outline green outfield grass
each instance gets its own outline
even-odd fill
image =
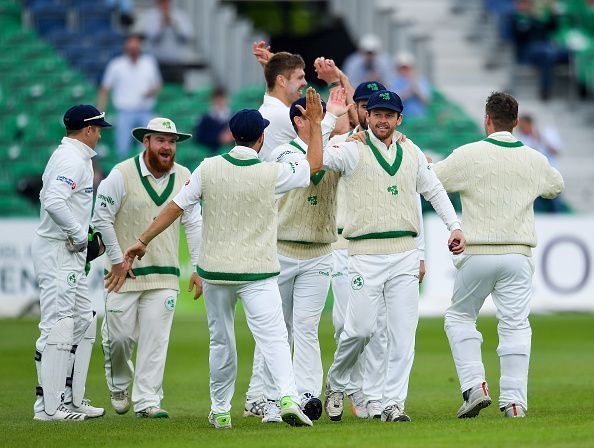
[[[217,431],[209,426],[206,418],[209,410],[208,381],[208,333],[204,317],[185,312],[177,315],[174,323],[165,377],[165,397],[162,406],[170,412],[171,419],[154,421],[136,419],[132,412],[118,417],[111,408],[103,375],[100,343],[95,346],[87,387],[87,394],[94,404],[108,408],[104,418],[78,423],[54,422],[45,423],[32,421],[35,379],[33,355],[37,328],[34,320],[3,320],[0,324],[0,376],[2,387],[0,398],[0,447],[27,446],[36,447],[57,446],[111,447],[122,446],[149,447],[192,446],[216,447],[223,446],[260,447],[271,446],[312,448],[325,447],[399,446],[514,446],[594,446],[594,315],[537,316],[532,318],[534,336],[530,380],[530,409],[528,419],[511,420],[502,418],[496,404],[498,393],[498,360],[496,356],[496,321],[492,318],[482,319],[480,328],[484,336],[484,359],[494,405],[483,411],[477,419],[457,420],[454,415],[461,401],[454,368],[440,319],[422,319],[418,329],[416,358],[412,373],[407,410],[414,421],[410,424],[357,420],[348,409],[342,423],[332,423],[324,416],[311,428],[292,428],[283,424],[268,426],[253,418],[242,418],[243,400],[251,369],[253,341],[244,321],[240,319],[236,325],[239,355],[239,372],[233,408],[233,430]],[[334,350],[330,315],[325,313],[320,333],[325,368],[329,366]]]

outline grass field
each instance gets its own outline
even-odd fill
[[[112,447],[121,446],[150,447],[202,446],[206,447],[239,446],[243,448],[273,446],[291,447],[436,446],[540,446],[594,446],[594,315],[534,316],[532,320],[534,336],[529,388],[530,400],[529,418],[514,420],[502,418],[496,405],[498,393],[498,360],[495,353],[497,343],[495,319],[483,318],[480,327],[484,337],[483,351],[491,393],[495,404],[482,412],[476,420],[457,420],[454,415],[461,401],[454,367],[440,319],[422,319],[419,326],[415,364],[412,372],[407,411],[414,421],[408,425],[355,419],[348,409],[342,423],[332,423],[324,416],[311,428],[292,428],[283,424],[268,426],[253,418],[242,418],[244,395],[250,375],[253,341],[242,319],[236,324],[239,354],[239,371],[233,410],[233,430],[217,431],[208,426],[207,417],[209,409],[208,380],[208,333],[204,317],[179,312],[174,322],[165,377],[165,397],[162,406],[170,412],[171,419],[154,421],[136,419],[131,412],[123,416],[116,415],[110,407],[108,394],[103,375],[100,345],[96,343],[87,384],[87,394],[94,404],[108,408],[104,418],[78,423],[49,422],[44,423],[32,421],[35,379],[33,356],[37,329],[35,320],[4,320],[0,322],[0,375],[2,390],[0,397],[0,447],[27,446],[37,447],[56,446]],[[330,315],[325,313],[320,332],[325,369],[329,366],[334,350]]]

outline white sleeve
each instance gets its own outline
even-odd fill
[[[201,204],[195,204],[184,210],[181,218],[181,222],[185,229],[188,247],[190,255],[190,259],[193,266],[197,266],[201,247],[202,227]]]
[[[284,193],[297,188],[304,188],[308,186],[310,182],[310,166],[307,160],[302,160],[278,163],[278,169],[276,189],[275,188],[276,199],[279,199]]]
[[[123,174],[117,169],[113,169],[107,177],[100,184],[97,190],[97,194],[92,221],[93,226],[102,234],[102,238],[106,248],[106,252],[109,259],[112,264],[118,264],[124,262],[124,256],[118,241],[114,226],[115,219],[126,193],[124,183]]]
[[[273,150],[270,154],[270,159],[275,162],[281,163],[285,163],[297,161],[306,160],[306,154],[298,153],[289,148],[285,145],[281,145]]]
[[[424,228],[424,224],[423,219],[421,199],[420,195],[417,195],[418,212],[419,218],[419,233],[415,239],[418,251],[419,251],[419,256],[420,260],[425,260],[425,251]]]
[[[193,172],[182,188],[178,193],[173,200],[184,211],[199,202],[201,198],[201,178],[200,169],[201,165],[199,165]]]
[[[417,146],[419,165],[417,180],[417,192],[422,195],[426,200],[430,202],[435,211],[442,220],[450,232],[456,229],[460,229],[460,222],[456,214],[452,204],[443,186],[432,169],[425,156]]]
[[[343,175],[348,176],[352,175],[359,161],[359,154],[357,144],[354,142],[345,142],[341,143],[331,144],[325,147],[323,153],[323,170],[336,171],[343,173]]]
[[[330,136],[336,125],[337,117],[331,113],[327,112],[321,124],[322,136],[322,142],[323,146],[326,146],[330,140]]]
[[[67,158],[61,155],[50,161],[52,165],[48,170],[48,175],[44,182],[47,183],[42,191],[40,198],[44,208],[50,217],[64,233],[78,243],[86,240],[88,233],[88,228],[81,225],[75,218],[68,204],[69,199],[77,188],[82,188],[80,180],[81,180],[83,167],[81,164],[77,164],[75,158]]]

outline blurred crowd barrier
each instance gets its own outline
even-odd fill
[[[565,311],[594,312],[594,272],[592,261],[594,254],[594,215],[536,215],[536,228],[539,240],[533,255],[535,269],[532,311],[544,313]],[[38,288],[36,284],[30,246],[38,221],[34,219],[0,219],[0,317],[15,317],[38,312]],[[419,305],[421,316],[441,316],[449,304],[455,273],[451,255],[447,249],[447,231],[436,215],[425,215],[426,264],[427,274],[422,285]],[[94,309],[102,316],[104,312],[103,282],[104,256],[94,262],[88,278],[89,294],[93,300]],[[192,270],[186,250],[180,250],[181,279],[180,284],[183,291]],[[488,298],[481,312],[485,314],[494,314],[495,309]],[[325,309],[331,309],[330,303]]]

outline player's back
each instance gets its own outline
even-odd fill
[[[463,228],[469,244],[515,244],[535,246],[533,202],[538,196],[555,197],[563,190],[563,181],[560,174],[550,166],[546,158],[535,150],[522,144],[508,133],[500,139],[489,138],[463,146],[457,149],[445,160],[436,164],[433,168],[448,192],[461,192]]]

